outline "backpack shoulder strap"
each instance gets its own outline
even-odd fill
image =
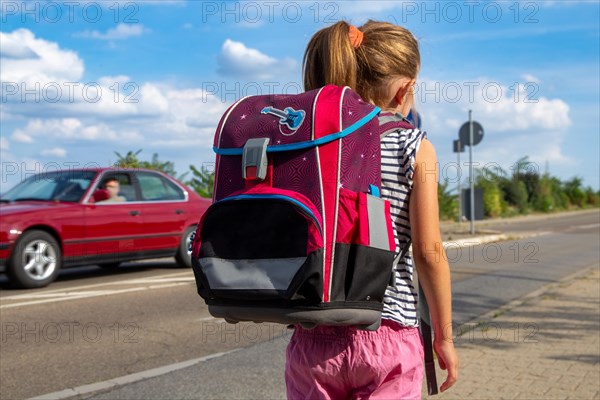
[[[379,120],[381,131],[381,139],[385,137],[391,133],[399,129],[415,129],[415,127],[403,116],[399,113],[383,112],[379,116]]]
[[[413,282],[418,288],[418,310],[420,329],[423,340],[424,348],[424,361],[427,389],[428,395],[434,395],[438,393],[433,347],[433,343],[431,323],[429,308],[426,297],[424,293],[423,288],[418,279],[418,275],[415,270],[413,273]]]

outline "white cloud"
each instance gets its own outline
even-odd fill
[[[12,136],[14,140],[24,141],[29,140],[33,142],[35,137],[45,139],[54,138],[54,141],[59,140],[63,142],[84,141],[110,141],[140,139],[142,138],[138,133],[129,131],[117,131],[104,123],[88,125],[84,124],[80,119],[74,118],[65,118],[61,119],[31,119],[24,128],[15,130]]]
[[[66,157],[67,153],[65,149],[57,147],[54,147],[54,148],[42,150],[40,154],[43,156],[57,157],[62,158]]]
[[[8,140],[4,137],[0,137],[0,151],[6,151],[10,149],[10,145]]]
[[[295,60],[289,59],[278,60],[263,53],[256,49],[250,48],[242,43],[227,39],[224,43],[218,58],[219,67],[218,72],[223,75],[243,78],[248,79],[270,79],[283,76],[289,74],[295,69],[297,64]]]
[[[593,6],[597,2],[586,0],[571,0],[567,1],[561,0],[547,0],[535,5],[538,7],[546,7],[550,8],[557,7],[571,7],[579,5],[588,5]]]
[[[416,85],[417,109],[422,108],[426,110],[423,116],[431,128],[445,129],[449,127],[456,128],[457,112],[467,117],[467,110],[472,109],[475,117],[486,121],[497,132],[510,132],[545,129],[563,131],[571,125],[569,114],[570,109],[568,104],[560,99],[549,99],[532,90],[527,86],[521,84],[509,87],[491,79],[480,78],[472,81],[456,82],[441,82],[428,79],[424,79]]]
[[[485,133],[482,142],[473,149],[478,163],[482,164],[495,163],[508,170],[520,157],[529,156],[530,161],[543,165],[547,160],[558,166],[576,166],[576,160],[565,155],[563,143],[567,138],[568,130],[572,123],[570,116],[570,107],[564,100],[556,98],[551,99],[537,94],[531,96],[533,92],[522,85],[510,87],[489,79],[482,78],[468,82],[439,82],[425,79],[417,87],[417,108],[422,116],[424,128],[436,146],[444,146],[438,154],[444,154],[442,162],[455,162],[456,155],[448,151],[451,145],[451,140],[457,139],[460,126],[467,121],[469,108],[473,111],[473,119],[482,124]]]
[[[33,143],[34,139],[29,135],[23,131],[19,129],[18,129],[11,135],[12,139],[18,142],[25,143]]]
[[[97,81],[100,86],[108,88],[112,87],[116,84],[122,86],[132,81],[132,80],[129,76],[125,75],[118,75],[116,76],[106,76],[100,77]]]
[[[36,38],[28,29],[13,33],[20,43],[41,57],[34,59],[3,59],[2,77],[10,75],[18,87],[30,80],[35,81],[48,71],[57,71],[44,78],[48,82],[55,82],[62,90],[62,96],[55,103],[46,99],[55,95],[42,89],[38,90],[39,101],[34,101],[35,95],[28,95],[24,102],[19,94],[8,97],[0,112],[5,122],[10,117],[10,126],[3,125],[5,138],[2,142],[3,159],[19,161],[38,157],[54,157],[80,163],[92,162],[101,165],[108,165],[115,161],[114,150],[121,153],[142,148],[144,159],[157,152],[162,159],[175,161],[180,172],[186,171],[188,165],[214,161],[214,155],[211,151],[215,128],[233,98],[221,99],[222,93],[212,93],[196,87],[184,88],[161,82],[137,82],[133,77],[116,73],[109,76],[91,77],[89,82],[83,82],[84,64],[76,53],[62,49],[55,43]],[[280,73],[283,62],[248,48],[254,65],[273,66]],[[20,70],[20,64],[11,61],[36,62]],[[18,54],[20,46],[14,46],[12,53]],[[84,87],[95,81],[86,94]],[[10,152],[5,147],[8,143],[10,138]]]
[[[150,32],[150,30],[146,28],[141,24],[131,24],[119,23],[116,27],[108,29],[105,34],[97,30],[88,30],[75,34],[76,37],[104,40],[122,40],[127,38],[140,36],[146,33]]]
[[[29,47],[15,40],[14,35],[10,35],[0,32],[1,45],[0,48],[0,58],[17,59],[35,59],[39,56]]]
[[[61,49],[56,43],[37,38],[32,32],[26,29],[18,29],[10,33],[0,32],[0,42],[3,49],[0,59],[0,79],[6,84],[18,83],[26,85],[24,89],[31,90],[38,86],[43,87],[46,83],[57,82],[70,82],[80,80],[83,74],[84,68],[83,62],[74,51]]]
[[[525,82],[531,83],[538,84],[541,82],[539,78],[535,77],[534,75],[528,74],[524,74],[523,73],[522,78]]]

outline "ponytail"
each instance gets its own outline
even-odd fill
[[[351,42],[350,26],[346,21],[341,21],[316,33],[311,39],[304,54],[303,65],[304,86],[305,90],[312,90],[330,84],[341,86],[349,86],[355,89],[357,84],[357,72],[358,68],[356,56],[356,52],[361,48],[355,49],[356,42]]]
[[[346,21],[341,21],[316,33],[311,39],[304,54],[303,64],[304,90],[314,89],[330,84],[341,86],[348,86],[355,90],[364,100],[381,107],[386,107],[389,102],[387,98],[390,82],[399,77],[416,79],[420,66],[420,55],[418,42],[409,30],[393,24],[370,20],[359,28],[351,27]]]

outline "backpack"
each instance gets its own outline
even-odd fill
[[[295,95],[262,95],[246,97],[235,102],[225,113],[218,124],[214,141],[216,156],[213,203],[201,218],[191,245],[193,269],[199,294],[205,301],[211,314],[232,323],[246,321],[297,324],[307,327],[318,325],[354,325],[364,329],[377,329],[380,324],[384,292],[390,280],[396,250],[389,203],[380,198],[381,174],[380,132],[413,126],[394,117],[379,122],[379,108],[364,101],[349,87],[327,86]]]

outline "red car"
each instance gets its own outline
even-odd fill
[[[0,272],[6,272],[13,286],[25,288],[43,287],[55,280],[60,269],[64,267],[95,264],[108,268],[114,268],[124,261],[173,256],[181,266],[192,266],[188,245],[196,225],[211,201],[203,198],[171,177],[157,171],[138,169],[98,168],[47,172],[31,176],[0,197]]]

